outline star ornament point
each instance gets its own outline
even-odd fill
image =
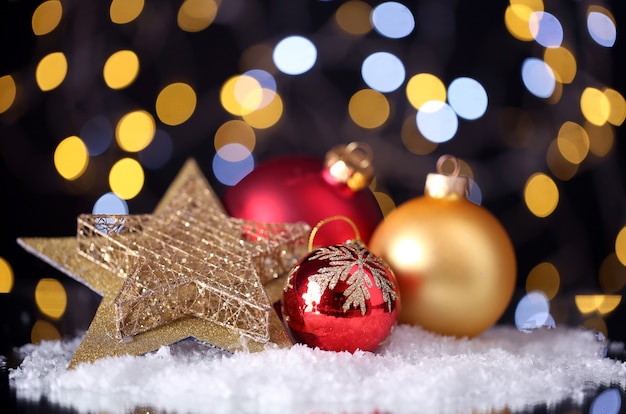
[[[257,223],[229,217],[195,162],[189,159],[152,214],[136,215],[79,215],[76,238],[24,238],[17,241],[27,250],[103,296],[92,322],[70,364],[70,369],[80,363],[94,361],[102,357],[128,354],[141,355],[190,337],[230,351],[244,348],[253,351],[263,350],[268,342],[284,347],[292,344],[272,306],[281,296],[283,277],[305,252],[311,227],[304,223]]]

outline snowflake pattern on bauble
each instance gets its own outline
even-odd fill
[[[318,272],[310,276],[309,280],[318,284],[322,293],[327,289],[333,290],[339,281],[345,281],[349,287],[343,293],[346,298],[343,308],[345,313],[352,305],[355,309],[359,308],[364,316],[367,311],[366,300],[370,299],[370,293],[368,289],[372,287],[374,283],[381,291],[389,312],[391,312],[393,304],[397,297],[394,281],[387,278],[388,265],[381,259],[374,255],[359,242],[354,242],[341,245],[324,247],[319,249],[311,256],[309,260],[329,260],[329,266],[320,268]]]

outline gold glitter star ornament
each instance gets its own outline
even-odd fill
[[[233,351],[238,349],[263,350],[267,342],[289,347],[291,343],[271,305],[281,297],[282,278],[305,253],[310,227],[304,223],[286,224],[257,223],[228,217],[194,160],[189,160],[185,165],[153,213],[148,215],[79,215],[77,238],[28,238],[17,240],[24,248],[102,295],[103,299],[89,328],[70,365],[107,356],[128,354],[139,355],[190,337]]]

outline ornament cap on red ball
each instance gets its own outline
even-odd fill
[[[286,327],[295,342],[324,350],[353,352],[360,350],[374,352],[386,341],[396,323],[400,303],[395,277],[390,267],[381,259],[373,254],[359,240],[351,240],[343,244],[322,247],[312,251],[298,262],[288,276],[282,299],[282,311]],[[315,234],[313,230],[311,240]]]
[[[288,156],[265,161],[259,164],[253,171],[224,193],[222,200],[225,207],[230,216],[257,222],[292,223],[303,221],[311,226],[328,217],[340,215],[350,218],[358,227],[363,241],[367,243],[377,225],[382,221],[383,216],[376,198],[368,186],[373,177],[372,156],[371,148],[363,143],[351,143],[332,148],[327,154],[325,160],[306,156]],[[317,238],[321,245],[329,245],[341,243],[353,236],[347,228],[343,227],[331,235],[327,230]]]

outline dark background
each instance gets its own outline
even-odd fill
[[[258,133],[254,156],[258,163],[278,155],[303,154],[322,157],[333,145],[358,140],[372,145],[378,187],[389,194],[397,204],[422,194],[426,173],[433,171],[437,156],[449,152],[471,164],[483,194],[483,206],[493,212],[509,232],[518,256],[518,290],[502,322],[511,323],[515,304],[523,294],[527,273],[541,261],[552,261],[560,271],[562,285],[552,305],[557,324],[579,325],[586,320],[574,307],[574,294],[602,293],[597,278],[598,270],[605,257],[614,251],[615,236],[626,223],[626,180],[624,128],[616,128],[615,148],[605,157],[585,159],[574,179],[557,182],[561,196],[558,209],[548,218],[538,219],[530,213],[523,202],[523,183],[534,171],[549,173],[544,151],[565,120],[582,122],[576,96],[587,86],[610,87],[625,94],[624,2],[546,1],[546,10],[559,17],[564,28],[566,42],[578,60],[577,78],[556,105],[528,94],[520,79],[521,64],[526,57],[542,57],[542,48],[534,42],[522,42],[510,36],[504,25],[505,1],[403,1],[416,15],[416,29],[409,37],[397,40],[385,39],[373,31],[359,39],[338,39],[331,20],[341,1],[225,1],[216,22],[199,33],[186,33],[176,26],[177,1],[148,1],[140,18],[124,26],[111,23],[108,14],[109,2],[63,1],[63,20],[51,34],[35,37],[30,22],[38,2],[16,0],[0,2],[0,76],[9,74],[19,81],[24,95],[9,112],[0,115],[0,254],[13,268],[16,283],[10,295],[2,295],[3,348],[30,342],[30,326],[41,317],[34,304],[34,286],[41,277],[57,277],[68,289],[68,310],[60,320],[49,320],[63,336],[86,329],[99,300],[98,296],[21,250],[15,242],[17,237],[74,235],[77,215],[90,212],[97,198],[109,190],[106,177],[111,164],[127,154],[113,144],[104,154],[92,158],[86,174],[74,182],[65,181],[54,169],[53,152],[61,139],[78,133],[82,124],[96,113],[115,119],[130,109],[143,108],[154,113],[155,96],[164,85],[177,80],[190,83],[198,93],[198,106],[189,121],[177,127],[160,126],[174,138],[172,159],[159,170],[147,170],[144,190],[129,202],[130,213],[150,213],[186,159],[194,156],[219,195],[226,189],[212,176],[213,136],[221,124],[234,118],[219,104],[219,90],[227,78],[251,68],[242,57],[245,50],[258,43],[272,45],[288,34],[302,34],[318,42],[319,59],[312,71],[300,76],[275,75],[285,108],[280,125]],[[401,124],[410,112],[403,87],[387,95],[394,110],[384,127],[365,131],[349,121],[346,104],[353,93],[365,87],[359,73],[361,60],[374,50],[388,50],[404,60],[408,77],[421,72],[433,72],[447,84],[458,76],[471,76],[486,86],[490,108],[479,121],[460,121],[456,138],[441,145],[430,155],[415,155],[406,150],[400,139]],[[102,63],[114,50],[133,48],[142,63],[139,78],[128,88],[121,91],[108,90],[101,77]],[[592,42],[586,30],[585,13],[591,3],[609,8],[617,21],[617,40],[613,48],[605,49]],[[44,93],[37,88],[33,75],[38,61],[51,51],[64,51],[70,64],[68,76],[60,88]],[[624,304],[604,319],[610,340],[626,341]],[[507,116],[509,108],[522,110],[533,121],[533,129],[524,130]],[[523,136],[530,143],[522,147],[507,145],[507,138]],[[345,51],[332,52],[334,43]]]

